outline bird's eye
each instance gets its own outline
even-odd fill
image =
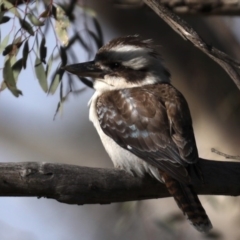
[[[116,62],[111,63],[109,66],[111,69],[116,69],[120,67],[120,63]]]

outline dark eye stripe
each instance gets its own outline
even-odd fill
[[[122,65],[118,62],[112,62],[114,63],[110,63],[109,66],[111,69],[116,69],[120,67]]]

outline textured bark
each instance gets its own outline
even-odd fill
[[[194,46],[198,48],[212,59],[222,67],[228,74],[232,79],[240,91],[240,76],[238,70],[240,67],[240,63],[236,61],[226,54],[213,46],[205,42],[201,37],[189,24],[169,10],[162,5],[160,0],[144,0],[145,3],[156,12],[156,14],[160,17],[175,31],[186,40],[190,41]]]
[[[158,0],[158,2],[166,7],[179,14],[192,14],[213,15],[239,15],[240,11],[240,0]],[[115,6],[123,8],[134,8],[143,6],[143,0],[112,0],[112,1],[115,5]]]
[[[181,14],[191,14],[212,15],[240,15],[240,0],[158,0],[159,3],[170,9],[176,13]],[[110,0],[115,6],[123,8],[134,8],[143,6],[144,0]],[[15,6],[23,4],[28,4],[34,0],[7,0]],[[75,6],[77,0],[70,0],[70,5]]]
[[[64,203],[73,204],[84,204],[95,203],[106,204],[106,203],[157,198],[170,197],[165,185],[148,176],[141,178],[135,177],[121,170],[111,169],[90,168],[63,164],[29,162],[27,163],[0,163],[0,196],[18,196],[41,197],[51,198]],[[191,173],[193,186],[198,194],[217,195],[227,195],[236,196],[240,195],[240,163],[236,162],[222,162],[200,159],[200,164],[204,179],[204,185],[194,173]]]
[[[240,0],[159,0],[159,2],[173,11],[177,13],[184,14],[211,14],[211,15],[215,14],[234,15],[238,15],[240,12]]]

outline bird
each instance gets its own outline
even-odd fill
[[[200,232],[207,232],[213,227],[191,183],[190,170],[193,169],[202,176],[198,164],[198,153],[192,124],[192,120],[188,104],[184,97],[170,82],[171,76],[168,69],[164,66],[162,58],[152,40],[146,40],[137,35],[130,35],[113,39],[97,51],[94,60],[87,62],[68,65],[62,68],[66,71],[81,77],[91,77],[95,91],[89,102],[89,118],[96,129],[104,147],[116,168],[122,169],[135,176],[142,177],[148,174],[165,184],[167,189],[191,224]]]

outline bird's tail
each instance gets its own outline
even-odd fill
[[[186,185],[179,182],[166,174],[163,174],[162,176],[165,182],[167,188],[169,192],[174,198],[179,207],[187,217],[188,219],[191,223],[198,231],[203,232],[208,232],[212,227],[212,225],[205,211],[200,202],[198,197],[193,188],[191,185]]]

